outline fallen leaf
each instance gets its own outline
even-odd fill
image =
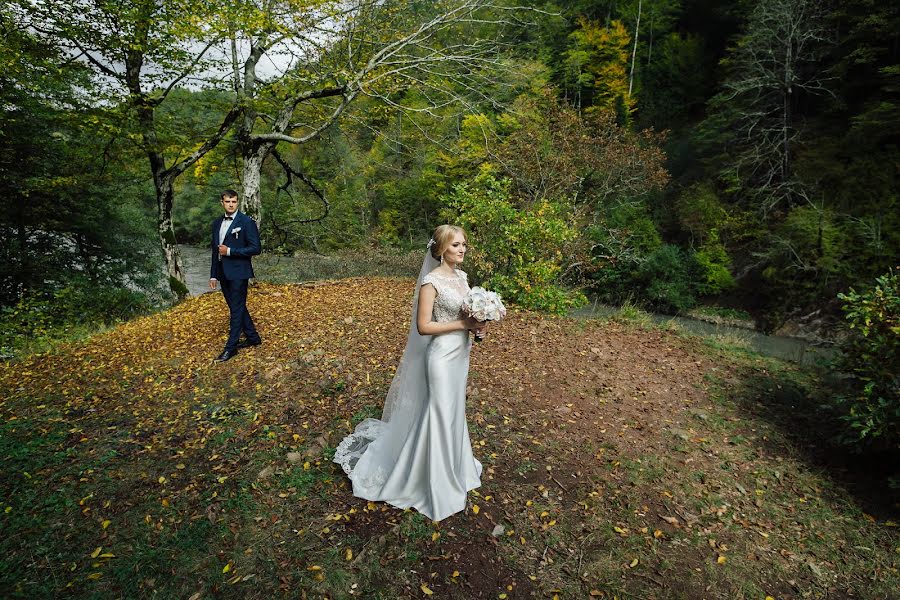
[[[424,594],[429,596],[433,595],[433,591],[425,584],[420,584],[420,588]]]

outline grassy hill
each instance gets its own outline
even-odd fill
[[[806,411],[816,384],[809,374],[781,363],[715,347],[674,332],[613,321],[588,322],[516,312],[473,349],[467,409],[476,456],[486,465],[482,487],[470,496],[470,508],[436,525],[417,514],[352,498],[345,475],[330,459],[341,437],[365,416],[377,416],[405,342],[411,279],[363,278],[318,284],[255,286],[248,301],[265,343],[222,365],[211,362],[224,342],[226,311],[220,294],[206,295],[53,352],[0,366],[0,597],[317,598],[590,598],[888,598],[899,589],[900,536],[888,515],[867,515],[865,499],[850,494],[840,473],[825,471],[814,446],[816,414]]]

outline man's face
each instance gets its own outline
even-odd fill
[[[237,210],[238,202],[238,197],[231,197],[225,196],[221,198],[221,203],[226,213],[229,215],[233,214]]]

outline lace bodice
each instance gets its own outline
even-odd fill
[[[422,281],[423,285],[429,283],[433,285],[437,293],[434,303],[433,312],[433,321],[438,322],[447,322],[461,318],[461,307],[464,299],[470,290],[465,272],[457,269],[456,276],[448,276],[433,272],[426,274]]]

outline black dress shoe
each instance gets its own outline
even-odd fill
[[[257,339],[256,341],[250,341],[246,339],[240,340],[237,345],[237,348],[242,349],[253,347],[262,344],[261,339]]]
[[[237,354],[237,349],[233,350],[229,350],[225,349],[220,355],[215,358],[215,362],[224,362],[228,360]]]

